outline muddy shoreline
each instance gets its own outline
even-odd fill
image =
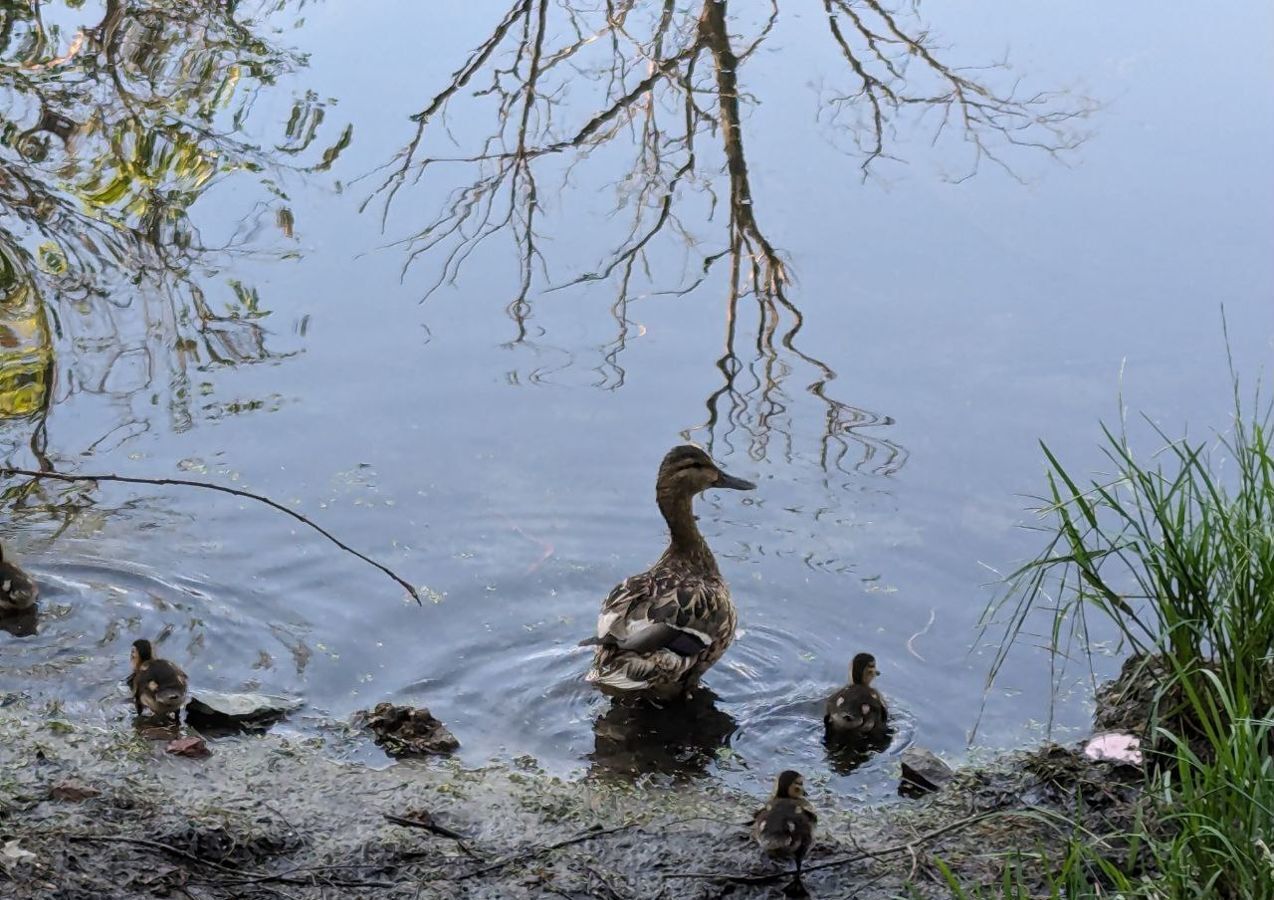
[[[163,744],[132,731],[64,721],[9,695],[0,707],[0,842],[15,857],[0,865],[0,893],[17,898],[254,897],[694,898],[780,896],[789,879],[758,856],[745,831],[759,798],[707,782],[678,785],[559,780],[539,772],[533,762],[468,769],[446,759],[403,762],[381,769],[334,760],[332,742],[363,740],[338,728],[334,739],[269,734],[215,739],[210,758],[195,760],[167,756]],[[1016,854],[1036,854],[1063,843],[1078,822],[1097,835],[1131,830],[1139,798],[1140,770],[1086,759],[1076,748],[1049,744],[958,771],[951,783],[927,798],[847,811],[823,808],[804,883],[812,896],[824,898],[949,897],[939,859],[967,884],[992,884]]]

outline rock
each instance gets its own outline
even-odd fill
[[[51,799],[64,802],[80,802],[98,796],[101,792],[97,789],[73,779],[65,779],[53,785],[50,790],[49,795]]]
[[[167,753],[188,758],[200,759],[209,756],[210,752],[204,739],[199,737],[191,736],[171,740],[165,748]]]
[[[909,747],[901,754],[902,778],[898,792],[911,797],[938,790],[955,776],[952,768],[935,754],[927,749],[916,747]]]
[[[193,695],[187,703],[186,709],[187,723],[204,730],[263,732],[303,704],[298,700],[255,693],[227,693],[212,691],[200,691],[199,695]]]
[[[0,849],[0,866],[9,873],[19,866],[36,860],[36,854],[21,848],[17,839],[6,841]]]
[[[362,725],[372,731],[376,741],[390,756],[399,757],[418,755],[431,755],[451,753],[459,747],[459,743],[449,730],[426,709],[394,705],[383,701],[371,711],[359,713]]]

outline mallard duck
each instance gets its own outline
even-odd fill
[[[888,717],[888,710],[879,692],[870,685],[879,673],[874,656],[868,653],[859,653],[852,660],[850,670],[850,684],[840,689],[826,700],[824,723],[829,734],[846,737],[866,737],[880,734],[884,731]]]
[[[817,816],[805,797],[802,774],[787,769],[778,776],[773,797],[753,816],[752,835],[763,851],[769,856],[794,859],[796,866],[798,883],[803,859],[812,842]]]
[[[139,717],[146,708],[154,715],[162,717],[172,717],[179,722],[181,708],[186,698],[188,680],[185,672],[178,666],[170,661],[154,657],[151,642],[143,638],[133,642],[130,659],[132,671],[127,682],[132,690],[136,711]]]
[[[4,547],[0,544],[0,617],[24,613],[34,607],[38,594],[38,589],[34,581],[16,565],[4,559]]]
[[[692,507],[694,497],[710,487],[752,491],[756,485],[723,472],[698,446],[681,445],[668,452],[661,463],[656,484],[656,500],[671,533],[668,547],[651,569],[628,578],[615,587],[602,605],[595,636],[580,643],[597,647],[586,680],[610,695],[648,695],[660,699],[682,696],[692,691],[702,674],[720,658],[733,639],[737,623],[736,611],[713,555],[698,529]]]

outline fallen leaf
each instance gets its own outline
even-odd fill
[[[166,752],[175,755],[190,758],[204,758],[211,754],[205,740],[199,737],[191,736],[171,740],[166,747]]]
[[[78,781],[71,779],[66,779],[55,784],[50,790],[50,799],[67,802],[80,802],[99,795],[101,792],[97,789]]]

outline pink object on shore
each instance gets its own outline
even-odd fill
[[[1143,760],[1139,738],[1131,735],[1119,733],[1104,733],[1096,735],[1087,742],[1084,748],[1085,755],[1090,759],[1111,761],[1140,766]]]

